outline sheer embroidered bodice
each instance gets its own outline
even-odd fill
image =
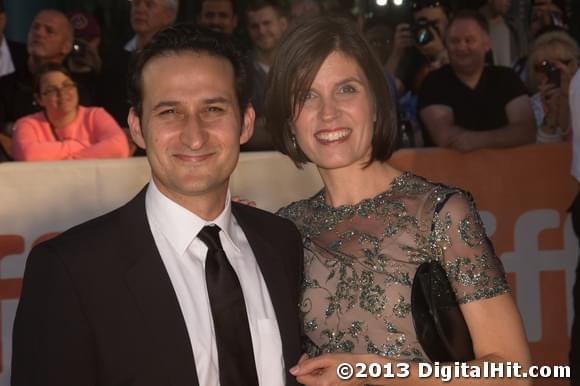
[[[410,173],[405,173],[395,179],[388,190],[371,199],[365,199],[357,204],[333,207],[326,204],[323,190],[309,199],[296,202],[280,210],[278,214],[291,220],[297,225],[303,237],[305,252],[305,268],[301,306],[304,332],[312,342],[309,354],[316,355],[325,352],[343,352],[372,353],[407,361],[424,361],[428,360],[416,338],[412,321],[410,300],[411,288],[417,266],[426,260],[435,259],[442,263],[460,304],[496,296],[509,291],[501,263],[495,254],[470,195],[458,189],[432,183]]]

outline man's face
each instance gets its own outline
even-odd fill
[[[72,49],[72,33],[69,22],[65,15],[55,11],[42,11],[34,18],[27,37],[27,47],[29,55],[48,61],[62,62],[64,58]]]
[[[413,13],[413,18],[415,22],[421,19],[426,19],[436,28],[440,38],[443,40],[447,31],[448,23],[448,19],[443,8],[439,7],[425,7]]]
[[[255,11],[248,11],[247,13],[248,31],[253,43],[257,50],[269,52],[275,49],[281,37],[288,27],[288,23],[286,18],[279,15],[277,11],[270,6],[268,6]]]
[[[485,64],[485,56],[491,46],[489,37],[474,20],[464,19],[460,19],[450,25],[447,34],[447,47],[450,63],[456,72],[472,72],[479,71]]]
[[[198,17],[198,22],[202,25],[210,29],[220,32],[230,34],[234,31],[237,25],[237,17],[234,13],[233,5],[230,0],[203,0],[201,7],[201,11]]]
[[[234,72],[231,63],[223,58],[191,52],[181,52],[173,55],[155,57],[146,64],[142,73],[142,117],[138,117],[132,108],[129,114],[129,124],[132,137],[139,146],[146,149],[154,180],[161,192],[178,203],[187,202],[188,198],[205,198],[227,191],[229,177],[237,164],[240,144],[247,142],[253,132],[254,112],[250,106],[246,109],[242,121],[234,87]]]
[[[291,2],[291,17],[293,22],[306,18],[311,17],[319,16],[321,12],[320,6],[317,3],[309,1],[301,1],[299,0]]]
[[[507,16],[511,8],[511,0],[488,0],[489,6],[492,12],[497,15],[500,15]]]
[[[132,28],[136,34],[147,35],[152,35],[169,25],[173,22],[175,15],[175,11],[166,6],[164,0],[132,0],[131,5],[130,20]]]

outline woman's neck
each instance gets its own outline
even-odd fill
[[[66,113],[62,113],[52,114],[46,112],[47,119],[53,127],[55,129],[61,129],[67,126],[75,120],[78,112],[78,106],[77,109],[71,111]]]
[[[386,162],[373,161],[368,167],[364,168],[364,164],[358,164],[339,169],[326,169],[318,168],[325,186],[326,199],[330,206],[337,207],[343,205],[352,205],[357,203],[364,199],[371,198],[389,189],[393,180],[401,174],[401,171],[394,168]]]

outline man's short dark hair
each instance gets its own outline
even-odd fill
[[[238,15],[238,2],[235,0],[226,0],[230,2],[232,9],[233,15]],[[212,0],[200,0],[198,4],[200,5],[197,8],[196,6],[197,11],[197,15],[201,14],[202,9],[203,7],[203,3],[210,1],[214,1]]]
[[[266,129],[271,133],[274,144],[279,150],[290,157],[298,167],[309,160],[299,147],[294,145],[291,129],[292,122],[304,105],[305,97],[325,59],[333,52],[339,52],[353,59],[359,65],[367,80],[375,107],[376,118],[372,141],[372,152],[370,162],[374,160],[383,161],[390,157],[397,143],[396,113],[383,71],[371,48],[362,35],[357,25],[346,19],[338,17],[324,16],[310,18],[292,27],[282,38],[277,54],[269,74],[265,99]]]
[[[471,20],[477,23],[482,30],[489,36],[490,31],[489,24],[486,18],[480,13],[474,10],[470,9],[463,9],[454,14],[454,15],[450,21],[448,26],[448,30],[454,22],[461,20]]]
[[[5,11],[4,1],[2,0],[0,0],[0,13],[4,13]]]
[[[246,8],[246,14],[249,12],[255,12],[261,10],[265,8],[270,7],[275,10],[279,17],[285,17],[286,15],[285,9],[275,0],[252,0]]]
[[[411,8],[413,13],[418,12],[426,8],[441,8],[448,17],[450,13],[450,9],[449,5],[447,1],[439,0],[414,0],[411,4]]]
[[[252,88],[246,61],[232,38],[224,34],[210,30],[192,23],[180,23],[169,27],[156,34],[150,42],[140,51],[134,57],[130,65],[128,91],[129,101],[139,118],[142,114],[143,88],[142,72],[145,66],[151,59],[162,56],[167,56],[184,52],[190,52],[204,54],[225,59],[231,63],[234,71],[234,85],[238,103],[242,116],[249,102]]]

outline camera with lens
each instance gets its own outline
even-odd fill
[[[540,65],[541,71],[544,72],[547,78],[549,83],[551,83],[557,87],[560,87],[560,72],[558,68],[552,63],[549,61],[545,60],[540,63]]]
[[[435,29],[435,23],[425,18],[420,18],[414,22],[411,27],[411,30],[415,38],[416,45],[426,45],[434,39],[434,35],[432,29]]]

